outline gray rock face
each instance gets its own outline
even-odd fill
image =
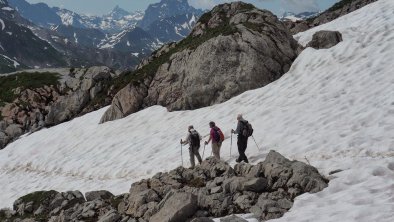
[[[300,47],[286,28],[271,12],[257,9],[250,5],[239,2],[219,5],[197,23],[192,33],[187,37],[187,41],[196,42],[187,46],[182,45],[185,41],[178,44],[164,47],[146,61],[152,61],[144,66],[153,66],[159,60],[167,58],[153,73],[147,70],[146,75],[154,77],[145,82],[145,86],[135,89],[129,86],[116,96],[109,111],[103,117],[102,122],[124,117],[144,107],[159,105],[165,106],[171,111],[176,110],[195,109],[223,102],[246,91],[264,86],[276,80],[289,70],[292,63],[298,55]],[[224,32],[219,35],[210,36],[212,32]],[[199,39],[208,38],[203,42],[198,43]],[[168,56],[168,51],[176,52]]]
[[[188,193],[176,193],[167,200],[165,201],[164,205],[157,214],[153,215],[150,220],[152,222],[170,222],[185,221],[196,212],[197,208],[197,197],[192,194]]]
[[[192,222],[215,222],[211,219],[206,217],[198,217],[200,218],[196,218],[191,221]]]
[[[101,120],[100,123],[102,123],[124,117],[139,110],[143,101],[143,100],[147,93],[147,88],[144,86],[135,86],[130,84],[118,92],[115,96],[113,100],[110,108],[106,111]]]
[[[27,73],[32,72],[38,72],[31,75],[41,75],[41,72],[46,72],[55,73],[59,76],[58,85],[44,85],[38,88],[32,88],[24,89],[19,87],[13,90],[15,94],[16,98],[13,102],[0,106],[0,112],[3,120],[0,123],[0,150],[10,142],[16,139],[22,134],[28,132],[35,132],[47,126],[52,126],[72,119],[77,116],[94,110],[110,104],[113,94],[109,86],[111,82],[110,80],[118,75],[107,67],[90,67],[92,68],[70,69],[65,68],[57,69],[26,70]]]
[[[246,220],[234,215],[233,215],[220,219],[220,222],[247,222],[247,220]]]
[[[98,220],[98,222],[111,222],[118,221],[121,217],[119,213],[115,210],[111,210]]]
[[[22,128],[22,126],[17,124],[11,124],[13,125],[9,125],[5,130],[5,132],[8,136],[13,138],[21,136],[23,132],[21,128]]]
[[[60,123],[70,119],[79,113],[87,103],[89,100],[89,93],[84,91],[77,91],[77,92],[68,96],[66,96],[61,100],[60,100],[50,107],[48,115],[45,123],[48,125],[52,125]]]
[[[93,191],[85,193],[86,200],[88,201],[92,201],[98,199],[104,200],[108,200],[114,197],[114,195],[108,191],[102,190],[100,191]]]
[[[327,49],[332,47],[336,45],[340,42],[343,41],[341,32],[335,31],[331,31],[321,30],[323,31],[319,31],[314,34],[312,39],[307,45],[307,47],[311,47],[317,49]]]
[[[9,141],[9,137],[4,133],[0,131],[0,149],[1,149],[6,146],[6,143],[7,145]]]

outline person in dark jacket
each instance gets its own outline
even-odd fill
[[[237,138],[237,144],[238,148],[239,156],[236,161],[236,162],[240,163],[238,162],[244,161],[245,163],[249,163],[248,159],[245,153],[246,149],[247,149],[248,137],[244,135],[244,133],[243,132],[246,126],[247,122],[243,117],[241,113],[237,116],[237,120],[238,122],[237,127],[235,131],[234,132],[233,128],[231,132],[238,135]]]
[[[188,129],[188,134],[185,140],[182,140],[181,138],[181,144],[184,145],[189,144],[189,151],[191,166],[193,169],[195,166],[195,156],[200,164],[202,163],[202,159],[199,152],[200,144],[200,142],[199,142],[202,138],[200,134],[195,130],[193,126],[189,126]]]

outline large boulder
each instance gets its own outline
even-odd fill
[[[271,190],[276,190],[280,188],[287,189],[291,191],[298,191],[301,193],[310,192],[314,193],[322,190],[327,187],[327,180],[319,174],[318,170],[314,167],[299,161],[291,161],[275,151],[270,151],[263,163],[264,174],[267,178],[268,182],[268,188]]]
[[[246,222],[248,221],[235,215],[231,215],[220,219],[220,222]]]
[[[47,125],[53,125],[61,123],[65,121],[69,120],[78,114],[83,109],[85,105],[89,102],[90,96],[89,92],[79,90],[79,91],[76,92],[70,95],[65,96],[54,104],[54,105],[50,107],[45,123]]]
[[[0,131],[0,149],[4,148],[8,143],[9,142],[9,138],[5,133]]]
[[[226,101],[248,90],[262,87],[276,80],[289,70],[292,63],[298,55],[301,47],[293,38],[286,27],[269,11],[256,9],[253,5],[238,2],[234,2],[217,6],[210,12],[203,15],[189,36],[184,40],[174,45],[164,47],[146,61],[135,74],[142,78],[147,88],[141,87],[148,92],[143,93],[143,102],[135,95],[142,90],[126,86],[122,94],[115,97],[110,109],[102,118],[102,122],[124,117],[145,107],[156,105],[166,106],[170,111],[177,110],[195,109]],[[127,97],[126,93],[132,94]]]
[[[280,190],[270,193],[264,193],[260,195],[256,204],[250,208],[250,212],[251,212],[260,219],[262,220],[266,220],[273,219],[281,217],[285,213],[292,207],[293,203],[288,195],[283,189],[278,189]]]
[[[13,138],[16,138],[22,135],[23,133],[22,126],[17,124],[13,124],[9,125],[5,130],[5,132],[9,137]]]
[[[256,9],[252,6],[239,2],[225,4],[215,7],[210,13],[210,17],[206,21],[200,20],[189,37],[192,42],[196,38],[203,38],[218,27],[230,29],[227,33],[217,36],[202,43],[195,48],[187,48],[171,56],[170,60],[159,68],[150,86],[148,95],[144,102],[149,106],[158,104],[167,107],[170,111],[174,110],[195,109],[223,102],[247,90],[258,88],[266,85],[279,78],[288,71],[292,63],[298,54],[299,45],[293,38],[284,25],[269,11]],[[249,7],[249,11],[244,9]]]
[[[84,76],[84,78],[89,79],[93,79],[94,81],[98,81],[103,80],[110,79],[112,74],[111,75],[111,70],[109,67],[103,66],[93,66],[95,67],[90,67],[86,72]]]
[[[128,84],[125,88],[121,89],[115,96],[109,109],[105,113],[99,122],[102,123],[117,119],[119,119],[137,111],[141,108],[143,100],[147,93],[147,87],[143,85],[144,86],[139,86]]]
[[[336,45],[340,42],[343,41],[342,36],[342,34],[338,31],[331,31],[321,30],[323,31],[319,31],[314,34],[312,39],[307,45],[307,47],[311,47],[317,49],[327,49],[332,47]]]
[[[176,222],[185,221],[195,213],[197,209],[197,198],[195,195],[188,193],[174,193],[170,198],[166,200],[159,212],[155,214],[150,218],[150,222]]]
[[[103,190],[99,191],[93,191],[85,193],[86,200],[89,201],[95,200],[97,199],[108,200],[115,197],[111,192]]]
[[[30,214],[30,215],[41,208],[45,208],[48,207],[55,198],[57,196],[58,192],[54,191],[40,191],[32,193],[31,193],[20,198],[15,201],[13,205],[13,210],[15,210],[16,211],[18,215],[23,216],[26,214]],[[47,212],[49,211],[53,209],[49,209]],[[51,206],[51,208],[53,207],[55,206]]]

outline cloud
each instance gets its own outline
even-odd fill
[[[272,2],[276,1],[280,3],[280,6],[282,10],[287,11],[298,13],[308,11],[319,11],[319,6],[317,2],[317,0],[258,0],[263,3],[266,2]]]

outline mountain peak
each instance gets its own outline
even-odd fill
[[[159,20],[171,17],[176,16],[187,14],[201,14],[204,12],[203,11],[199,9],[195,9],[195,8],[189,5],[188,0],[161,0],[160,2],[153,4],[149,5],[145,12],[145,16],[144,17],[139,24],[139,26],[146,30],[153,22]]]
[[[120,19],[125,16],[130,15],[131,13],[125,10],[118,5],[117,4],[109,14],[108,16],[113,17],[115,19]]]

